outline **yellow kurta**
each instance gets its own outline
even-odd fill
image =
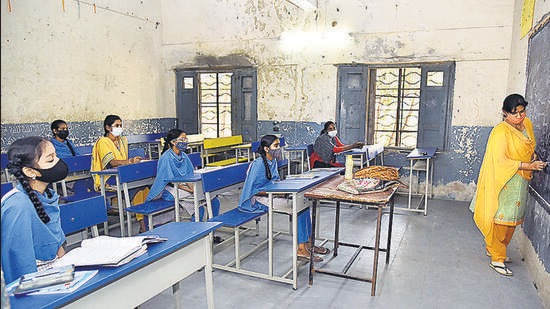
[[[118,137],[119,141],[119,147],[116,147],[115,143],[111,139],[107,137],[102,137],[98,139],[94,146],[92,150],[92,160],[91,171],[100,171],[105,169],[111,160],[128,160],[128,142],[125,136]],[[96,190],[99,190],[100,184],[100,178],[98,175],[94,175],[94,183]]]
[[[498,209],[498,197],[505,184],[517,173],[528,181],[532,178],[531,171],[519,170],[520,162],[532,162],[534,151],[536,145],[531,121],[526,117],[523,123],[526,129],[528,138],[512,126],[504,121],[494,127],[490,134],[487,145],[485,154],[480,171],[476,190],[474,208],[474,221],[484,236],[491,235],[494,222],[494,217]]]

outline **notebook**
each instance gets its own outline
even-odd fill
[[[96,265],[107,266],[119,266],[127,263],[146,252],[148,243],[153,243],[165,241],[168,239],[153,235],[145,236],[123,237],[98,236],[94,238],[86,239],[81,242],[81,247],[76,248],[68,252],[54,263],[54,266],[59,266],[72,264],[76,266],[92,266]]]

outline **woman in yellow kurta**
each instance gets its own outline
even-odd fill
[[[533,170],[542,170],[547,163],[541,161],[537,161],[534,152],[536,144],[531,121],[526,116],[526,108],[528,104],[520,94],[511,94],[504,100],[502,108],[504,121],[493,128],[489,137],[485,154],[479,175],[475,197],[472,201],[471,208],[474,212],[474,221],[482,233],[485,239],[487,253],[491,258],[490,266],[500,274],[509,276],[513,274],[503,262],[511,262],[506,253],[506,248],[512,237],[516,226],[523,222],[527,194],[528,182],[531,178]]]
[[[128,158],[128,142],[126,137],[122,136],[123,128],[123,124],[121,118],[116,115],[108,115],[105,119],[103,124],[104,130],[104,136],[98,139],[94,145],[92,151],[92,162],[91,171],[98,171],[115,167],[122,165],[137,163],[141,161],[141,157],[137,156],[136,157]],[[94,175],[94,183],[96,190],[100,191],[100,178],[98,175]],[[142,217],[138,219],[142,225],[141,230],[145,231]]]

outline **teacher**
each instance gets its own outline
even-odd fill
[[[523,222],[528,190],[528,183],[532,176],[532,171],[540,171],[546,166],[545,162],[537,161],[534,152],[536,144],[531,121],[526,116],[526,108],[528,104],[520,94],[511,94],[505,98],[502,108],[504,121],[494,127],[490,133],[478,180],[476,193],[470,207],[474,213],[473,217],[476,224],[484,236],[486,245],[486,254],[491,257],[490,267],[503,276],[512,276],[512,271],[503,263],[511,261],[506,252],[507,246],[512,238],[515,228]]]

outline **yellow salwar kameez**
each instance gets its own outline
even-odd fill
[[[106,169],[108,164],[113,160],[128,160],[128,145],[127,138],[123,136],[117,137],[118,141],[118,148],[115,144],[109,137],[102,137],[98,139],[93,147],[92,152],[92,156],[91,171],[100,171]],[[100,187],[100,178],[98,175],[94,175],[94,184],[97,191]],[[107,181],[108,177],[104,180]]]
[[[92,162],[91,171],[98,171],[106,169],[111,160],[128,160],[128,143],[127,138],[123,136],[118,136],[118,146],[108,137],[100,137],[92,149]],[[132,200],[132,205],[140,204],[144,202],[149,190],[148,188],[138,191]],[[100,176],[94,174],[94,183],[96,190],[100,191]],[[139,221],[143,220],[143,215],[136,214],[136,219]],[[107,182],[108,177],[106,177],[104,182]]]
[[[532,176],[531,171],[519,170],[520,162],[531,162],[536,144],[531,121],[526,117],[523,122],[525,129],[522,133],[504,121],[493,128],[489,137],[485,154],[478,178],[476,193],[472,201],[471,208],[474,212],[474,220],[485,239],[487,252],[491,255],[492,262],[503,262],[506,258],[506,248],[510,241],[516,226],[523,222],[528,183]]]

